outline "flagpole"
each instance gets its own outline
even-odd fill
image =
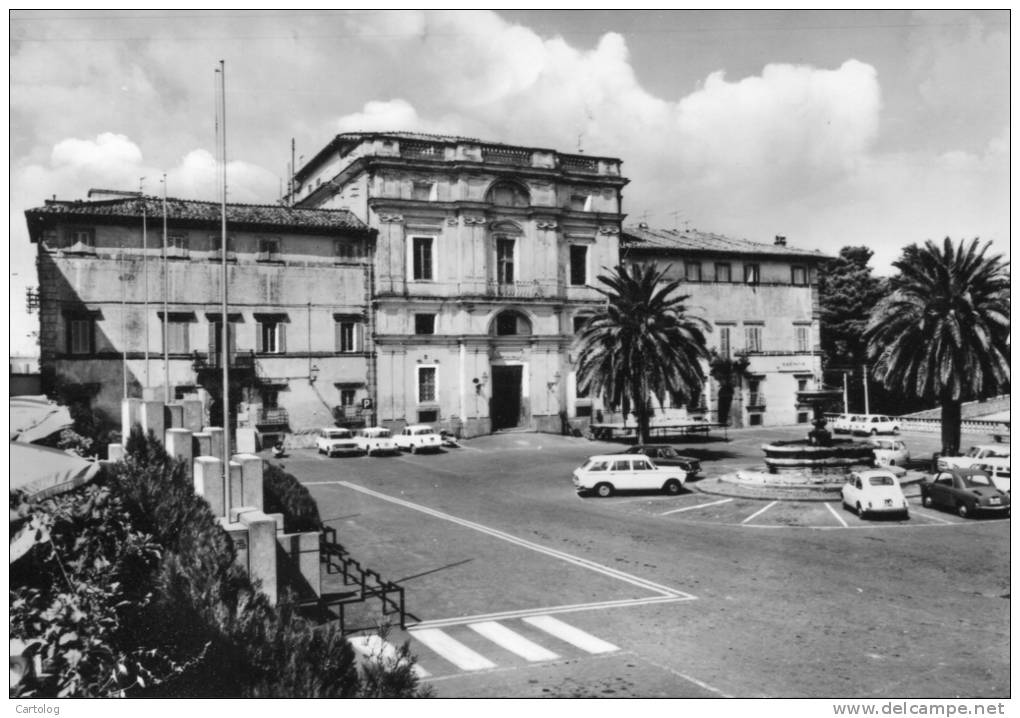
[[[164,173],[162,178],[163,186],[163,199],[162,203],[163,217],[162,257],[163,273],[163,341],[164,387],[164,404],[170,404],[168,348],[168,326],[169,322],[168,309],[168,293],[167,234],[167,191],[166,174]]]
[[[222,303],[221,347],[222,352],[223,454],[225,514],[229,517],[231,507],[230,484],[230,459],[231,437],[229,414],[229,360],[228,295],[227,286],[228,278],[227,255],[228,249],[226,211],[227,181],[225,75],[225,62],[220,60],[219,72],[220,76],[220,139],[222,184],[221,191],[221,269]]]

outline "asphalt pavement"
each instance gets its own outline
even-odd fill
[[[425,680],[443,697],[1001,697],[1009,694],[1009,519],[966,519],[921,507],[913,497],[909,520],[864,521],[833,502],[791,502],[715,496],[696,489],[721,473],[761,466],[761,443],[799,437],[804,427],[731,431],[713,440],[692,440],[673,445],[702,460],[705,476],[676,497],[641,491],[602,499],[576,495],[569,474],[589,455],[621,450],[621,445],[546,434],[510,433],[477,438],[437,454],[328,459],[301,449],[279,463],[309,486],[326,523],[337,529],[340,542],[359,562],[404,587],[409,625],[388,635],[391,644],[410,640]],[[903,435],[913,455],[931,458],[938,435]],[[383,618],[368,607],[347,613],[349,626],[368,628]]]

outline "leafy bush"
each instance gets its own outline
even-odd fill
[[[319,515],[317,505],[307,488],[293,476],[275,465],[266,463],[264,467],[263,478],[264,509],[266,513],[280,513],[284,515],[285,529],[288,532],[319,531],[323,525]]]

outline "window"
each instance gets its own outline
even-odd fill
[[[592,196],[587,194],[573,194],[570,199],[570,209],[576,211],[581,211],[588,212],[592,211]]]
[[[257,261],[279,261],[280,257],[280,240],[277,238],[259,238]]]
[[[67,320],[67,353],[74,355],[87,355],[94,353],[95,318],[91,316],[69,316]]]
[[[797,412],[797,424],[805,424],[809,422],[809,414],[806,412]]]
[[[412,237],[412,279],[420,281],[431,281],[434,277],[433,242],[433,237]]]
[[[575,316],[572,318],[573,332],[576,334],[582,331],[588,321],[588,317],[584,316]]]
[[[493,330],[497,336],[527,335],[531,334],[531,325],[529,320],[523,315],[514,311],[504,311],[497,315],[494,322]]]
[[[70,228],[65,231],[65,242],[67,249],[71,251],[94,250],[95,246],[95,230],[92,228]]]
[[[715,282],[731,282],[731,265],[728,263],[715,263]]]
[[[430,423],[437,422],[439,418],[438,415],[438,410],[432,409],[425,410],[420,410],[417,412],[418,416],[418,423]]]
[[[182,232],[171,232],[167,234],[166,244],[168,256],[185,257],[188,255],[189,245],[189,234]]]
[[[353,353],[358,351],[358,332],[357,328],[358,322],[352,319],[346,318],[338,318],[335,325],[336,337],[336,351],[342,353]]]
[[[748,284],[758,284],[760,281],[760,265],[756,264],[744,264],[744,281]]]
[[[747,326],[745,329],[745,347],[748,352],[760,352],[762,343],[762,327],[758,326]]]
[[[762,414],[749,414],[749,426],[762,426]]]
[[[701,282],[701,264],[697,262],[685,262],[685,280],[691,282]]]
[[[346,409],[349,408],[354,407],[356,396],[356,389],[340,389],[339,393],[340,395],[340,406]]]
[[[805,353],[809,351],[809,328],[806,326],[795,326],[796,340],[797,352]]]
[[[505,182],[501,182],[494,185],[489,191],[486,198],[489,203],[500,206],[511,207],[527,207],[530,203],[529,197],[527,191],[522,187],[516,184]]]
[[[282,317],[268,316],[257,317],[256,353],[280,354],[285,352],[285,324]]]
[[[630,462],[627,460],[615,460],[612,466],[612,471],[630,471]]]
[[[798,392],[802,392],[807,391],[808,387],[807,388],[808,380],[803,378],[799,378],[801,379],[797,379]]]
[[[648,471],[652,470],[652,466],[646,460],[636,459],[632,461],[633,470],[638,471]]]
[[[422,335],[430,335],[435,333],[435,323],[436,315],[433,313],[415,313],[415,334]]]
[[[170,313],[167,318],[166,335],[167,344],[166,348],[167,353],[190,353],[189,330],[190,321],[192,315],[177,315]]]
[[[514,268],[514,258],[516,241],[511,238],[497,238],[496,243],[497,267],[497,274],[498,282],[502,284],[511,284],[515,281]]]
[[[437,371],[436,367],[430,366],[418,367],[417,386],[417,399],[418,403],[436,402],[437,393]]]
[[[799,266],[791,266],[791,283],[794,285],[804,285],[808,284],[806,267],[797,265]]]
[[[338,261],[359,261],[361,254],[360,242],[349,240],[334,240],[334,255]]]
[[[720,334],[719,351],[721,356],[725,358],[729,358],[731,353],[731,328],[728,326],[719,327]]]
[[[573,286],[582,286],[587,284],[587,251],[588,249],[586,245],[570,245],[570,284]]]
[[[436,183],[429,181],[414,181],[412,189],[412,199],[420,201],[435,201],[437,197],[436,192]]]

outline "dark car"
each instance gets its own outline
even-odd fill
[[[696,477],[701,471],[700,461],[695,458],[681,455],[670,445],[643,445],[639,444],[631,447],[620,453],[627,454],[641,454],[651,458],[656,465],[678,467],[685,471],[688,479]]]
[[[922,484],[921,489],[922,502],[925,507],[941,506],[955,510],[961,517],[973,516],[980,512],[994,512],[1010,515],[1010,495],[996,487],[986,471],[974,468],[947,468],[934,474],[931,479]]]

